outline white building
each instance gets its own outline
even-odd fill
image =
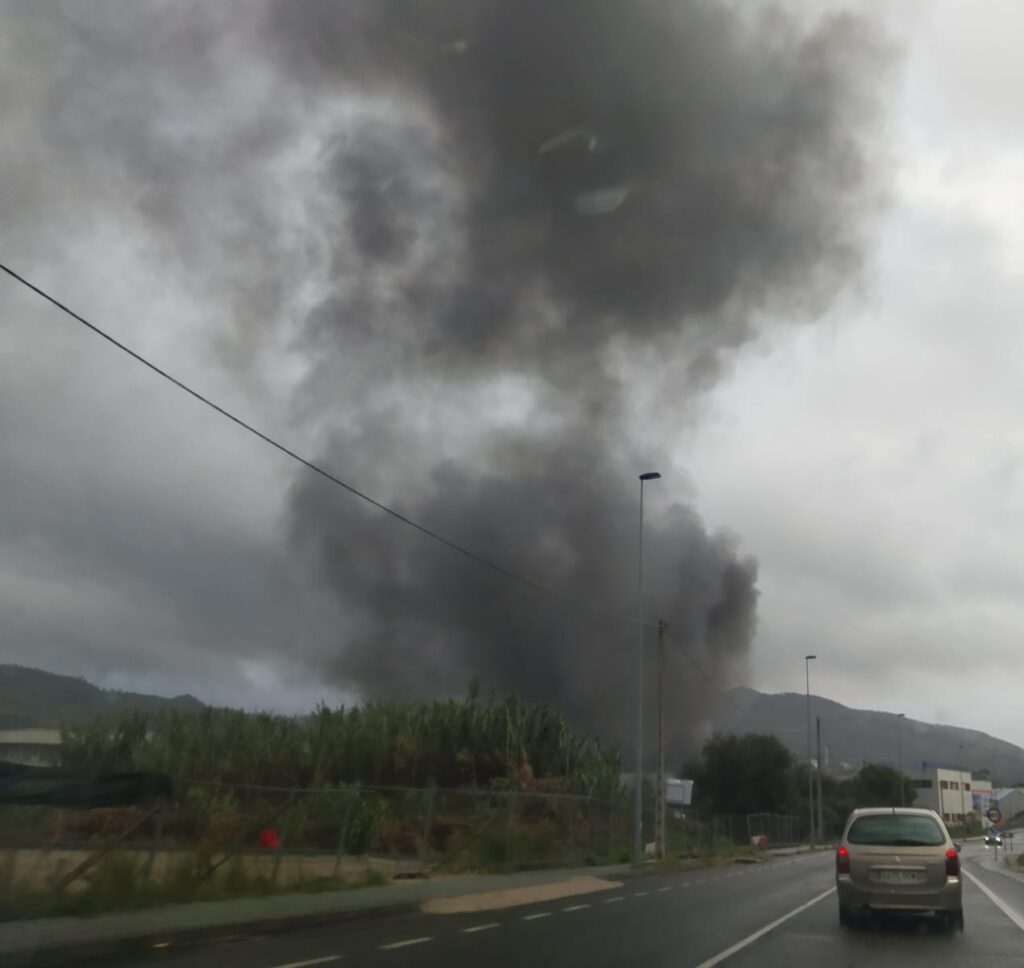
[[[926,768],[922,770],[908,772],[908,776],[912,779],[917,795],[916,804],[936,811],[947,823],[962,823],[966,814],[970,814],[975,808],[972,786],[972,778],[970,772],[939,767]],[[987,809],[987,801],[982,809]]]
[[[61,750],[61,730],[48,728],[22,728],[19,729],[0,730],[0,761],[10,762],[25,765],[53,765],[59,762]]]

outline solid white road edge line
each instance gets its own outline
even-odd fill
[[[308,968],[312,966],[324,964],[341,960],[343,955],[331,955],[322,957],[274,966],[274,968]]]
[[[832,887],[753,933],[740,941],[697,966],[697,968],[711,968],[720,964],[732,955],[745,948],[789,920],[836,892],[836,888]]]
[[[423,936],[423,937],[414,938],[382,945],[378,946],[378,950],[392,950],[428,942],[433,941],[432,937]]]
[[[1017,927],[1024,931],[1024,919],[1001,898],[976,877],[965,870],[961,870],[962,875],[981,890]]]

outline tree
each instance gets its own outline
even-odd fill
[[[848,789],[844,791],[854,803],[854,807],[899,806],[904,803],[910,807],[916,799],[916,791],[911,780],[895,769],[887,765],[869,763],[864,765],[852,780],[848,781]]]
[[[740,735],[714,734],[704,745],[696,782],[703,785],[701,800],[714,812],[740,814],[789,812],[796,797],[795,781],[792,756],[782,743],[771,734],[750,734]]]

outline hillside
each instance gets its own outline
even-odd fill
[[[81,679],[21,666],[0,664],[0,729],[35,727],[58,727],[62,724],[79,724],[98,714],[116,714],[129,709],[156,710],[173,708],[185,711],[196,711],[205,708],[203,703],[189,695],[171,698],[101,689]]]
[[[977,773],[990,771],[994,763],[997,784],[1004,785],[1024,781],[1024,749],[980,731],[905,719],[902,725],[902,760],[905,771],[919,768],[924,760],[935,765],[961,766]],[[812,731],[816,715],[822,720],[823,742],[827,747],[826,763],[834,773],[859,767],[864,761],[897,765],[897,723],[893,713],[850,708],[822,697],[811,695]],[[729,691],[734,708],[725,708],[715,719],[713,727],[723,732],[766,732],[775,735],[800,760],[806,760],[806,697],[798,693],[764,694],[745,687]]]

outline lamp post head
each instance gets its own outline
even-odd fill
[[[639,479],[642,481],[646,481],[660,479],[662,475],[659,472],[653,471],[649,472],[646,472],[639,475]]]
[[[816,660],[818,656],[814,655],[809,655],[805,656],[805,661]]]

